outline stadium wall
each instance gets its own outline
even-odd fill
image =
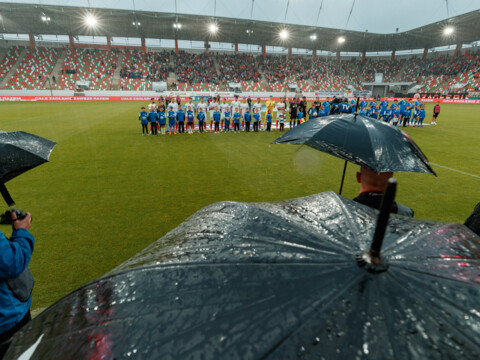
[[[148,101],[152,98],[158,99],[158,97],[167,95],[180,96],[182,101],[186,101],[190,97],[194,97],[195,102],[202,96],[212,95],[215,93],[201,92],[173,92],[163,93],[149,92],[95,91],[85,91],[85,96],[74,96],[73,91],[61,91],[59,90],[53,91],[53,97],[48,90],[0,90],[0,102],[21,101],[73,101],[77,102],[94,101]],[[245,92],[240,95],[241,98],[250,96],[254,101],[258,98],[263,101],[269,100],[270,95],[276,102],[282,97],[293,97],[296,93],[262,92]],[[427,103],[437,102],[442,103],[467,104],[476,104],[480,105],[480,99],[454,99],[422,98],[418,100]],[[308,101],[318,99],[323,101],[333,96],[323,94],[320,96],[314,93],[304,93]],[[228,102],[234,100],[234,93],[228,92],[217,92],[216,94],[226,98]],[[388,98],[381,98],[390,101],[399,100],[402,98],[386,97]],[[372,97],[366,97],[368,101],[375,99]]]

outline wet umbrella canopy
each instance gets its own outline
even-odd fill
[[[8,181],[25,172],[35,167],[48,161],[50,155],[56,143],[38,136],[21,131],[15,132],[0,132],[0,190],[6,201],[9,206],[13,205],[13,201],[9,195],[4,185]]]
[[[75,291],[47,309],[15,335],[6,357],[13,360],[30,349],[33,359],[137,358],[154,359],[290,359],[294,358],[319,359],[413,359],[478,358],[480,354],[480,268],[480,238],[460,224],[441,224],[391,216],[382,247],[383,271],[371,272],[356,260],[356,255],[365,253],[371,244],[378,212],[329,192],[279,203],[248,203],[222,202],[204,208],[168,234],[105,276]]]
[[[405,133],[399,129],[381,121],[356,114],[345,114],[341,115],[334,115],[310,120],[284,134],[272,143],[277,144],[304,144],[376,172],[419,172],[435,174],[426,157],[412,139]]]

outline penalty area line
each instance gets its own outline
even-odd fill
[[[480,179],[480,176],[478,175],[473,174],[466,172],[453,168],[438,164],[434,163],[432,163],[430,164],[436,166],[452,171],[457,172],[461,174],[476,178]]]

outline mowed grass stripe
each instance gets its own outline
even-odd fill
[[[277,201],[330,190],[338,192],[344,161],[303,146],[269,144],[279,133],[170,135],[142,137],[138,117],[141,102],[35,103],[1,103],[0,131],[25,130],[58,142],[49,162],[11,181],[7,185],[19,207],[32,212],[34,219],[32,230],[37,240],[31,264],[36,280],[33,308],[46,306],[77,287],[102,275],[130,257],[175,227],[196,211],[209,204],[222,200],[245,201]],[[399,180],[398,201],[414,208],[417,218],[462,222],[480,199],[480,180],[434,165],[438,178],[430,175],[403,173],[395,174]],[[480,174],[479,145],[480,124],[478,118],[480,107],[472,105],[443,105],[438,126],[406,129],[432,162],[473,174]],[[358,186],[354,179],[358,166],[348,165],[343,195],[350,198],[357,196]],[[426,113],[432,115],[430,103]],[[9,235],[8,226],[1,229]]]

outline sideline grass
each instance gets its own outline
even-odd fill
[[[280,133],[203,134],[141,137],[137,117],[141,102],[41,103],[12,103],[0,103],[2,116],[0,131],[25,130],[58,142],[51,156],[51,161],[11,181],[7,185],[18,206],[32,212],[34,219],[32,231],[36,238],[35,251],[30,265],[36,280],[33,308],[47,306],[72,290],[102,275],[169,231],[204,206],[221,200],[250,201],[274,201],[302,196],[329,190],[338,191],[344,162],[306,147],[270,144]],[[462,222],[480,199],[480,179],[433,165],[439,176],[402,173],[396,175],[399,180],[398,201],[414,208],[417,218]],[[480,107],[473,105],[443,105],[438,126],[406,129],[432,162],[480,176]],[[348,165],[344,193],[346,197],[353,198],[359,190],[354,178],[358,166]],[[1,231],[9,235],[8,227],[1,227]],[[428,105],[427,114],[431,114],[432,105]]]

